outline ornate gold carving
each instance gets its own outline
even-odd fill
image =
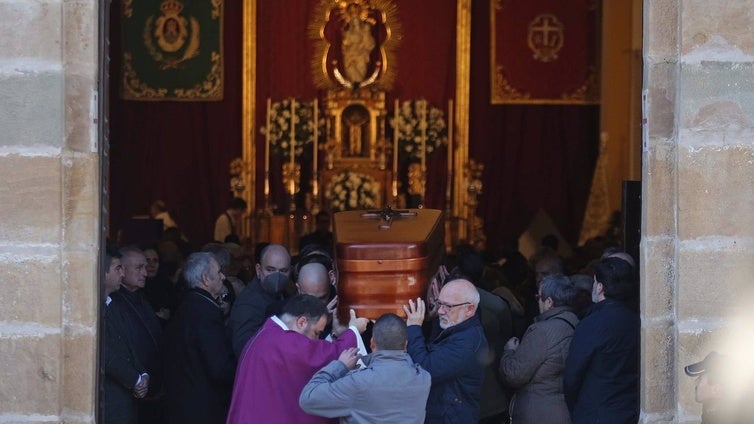
[[[242,155],[245,161],[251,164],[252,170],[247,177],[248,183],[244,198],[251,207],[256,209],[256,180],[255,176],[256,162],[256,150],[254,142],[255,133],[256,67],[256,39],[257,1],[244,1],[243,6],[243,23],[242,74]],[[245,220],[242,229],[242,234],[249,237],[252,233],[250,223]],[[270,210],[260,208],[258,213],[271,215]],[[258,231],[255,235],[260,235]]]
[[[133,13],[133,0],[123,0],[122,8],[122,12],[124,16],[129,18],[132,17]]]
[[[553,14],[540,14],[529,23],[528,28],[527,44],[533,52],[533,59],[543,62],[550,62],[556,60],[559,52],[563,46],[564,42],[564,26]]]
[[[471,0],[457,0],[456,49],[456,78],[454,132],[454,143],[455,147],[453,164],[465,164],[468,160],[469,128],[470,86],[471,28]],[[453,216],[465,219],[466,215],[465,205],[468,193],[465,189],[467,182],[467,176],[462,172],[455,172],[453,190]],[[465,229],[459,229],[458,238],[466,238]]]
[[[420,163],[409,163],[407,174],[408,178],[408,191],[407,189],[409,195],[417,195],[422,196],[425,192],[425,181],[423,177],[423,174]]]
[[[470,159],[464,168],[464,173],[468,179],[468,183],[467,190],[469,195],[466,203],[467,211],[467,241],[479,250],[484,250],[486,242],[486,237],[483,230],[484,223],[482,219],[477,216],[478,198],[483,192],[483,184],[481,180],[484,168],[483,164]]]
[[[321,0],[315,9],[313,18],[309,25],[309,37],[314,40],[316,53],[311,61],[311,70],[314,83],[320,89],[334,89],[338,86],[351,89],[368,86],[381,90],[391,90],[395,76],[395,50],[402,35],[402,29],[398,20],[397,6],[390,0]],[[325,37],[325,25],[336,16],[342,22],[346,23],[342,29],[343,39],[343,64],[329,63],[327,59],[333,45]],[[373,38],[372,26],[380,23],[384,25],[386,37],[381,44]],[[374,63],[372,72],[367,75],[366,69],[370,54],[378,47],[380,59]],[[380,16],[380,22],[373,18],[373,14]],[[344,72],[339,69],[342,64]]]
[[[129,96],[137,99],[141,98],[160,99],[165,98],[168,92],[166,88],[155,89],[149,86],[140,80],[132,66],[132,55],[125,51],[123,55],[124,60],[123,67],[123,90],[128,92]]]
[[[196,98],[221,98],[223,89],[223,68],[221,62],[221,55],[217,52],[211,52],[211,61],[212,65],[211,70],[204,81],[187,90],[178,88],[174,89],[175,96],[180,99],[183,98],[187,99]]]
[[[531,97],[530,93],[523,93],[519,91],[508,82],[504,74],[504,69],[502,65],[498,65],[496,68],[493,90],[493,98],[504,98],[510,100],[523,100],[528,99]]]
[[[223,0],[211,0],[212,8],[212,19],[217,19],[221,17]]]
[[[589,73],[585,81],[580,87],[569,93],[563,93],[562,98],[567,101],[586,103],[595,102],[597,95],[596,93],[598,85],[597,81],[598,73],[596,67],[589,67]]]

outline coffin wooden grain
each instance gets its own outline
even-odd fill
[[[390,312],[406,317],[402,307],[408,300],[426,296],[428,284],[442,262],[444,254],[444,228],[442,211],[429,209],[412,209],[418,216],[394,219],[389,229],[379,229],[380,220],[361,217],[364,211],[350,211],[335,213],[334,220],[335,252],[338,270],[339,317],[343,323],[347,322],[349,309],[354,309],[357,315],[373,319]]]

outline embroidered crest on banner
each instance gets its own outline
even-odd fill
[[[193,17],[186,18],[181,14],[185,6],[178,0],[164,0],[160,5],[161,16],[156,17],[150,16],[146,21],[143,33],[143,39],[148,52],[153,59],[159,63],[159,67],[161,70],[179,68],[184,61],[198,56],[200,44],[200,26],[198,20]]]
[[[528,36],[527,40],[529,48],[533,51],[533,55],[534,59],[542,62],[550,62],[556,60],[559,52],[563,46],[564,42],[564,26],[553,14],[542,14],[535,17],[530,23],[528,27]]]

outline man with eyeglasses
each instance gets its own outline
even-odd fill
[[[422,331],[426,308],[424,302],[420,297],[403,307],[407,317],[408,345],[407,350],[414,362],[420,365],[431,374],[432,384],[426,408],[426,423],[446,423],[477,422],[479,417],[480,390],[483,383],[488,346],[481,323],[476,313],[479,302],[479,293],[472,283],[463,279],[455,279],[445,284],[440,292],[436,303],[438,317],[433,323],[431,337],[426,341]]]

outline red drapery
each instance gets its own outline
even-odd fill
[[[599,119],[599,106],[575,106],[521,105],[499,106],[490,104],[490,9],[487,1],[475,1],[472,5],[472,43],[470,127],[470,157],[486,165],[483,176],[484,192],[480,200],[479,215],[484,219],[488,245],[492,247],[504,240],[516,239],[525,230],[538,210],[543,209],[552,219],[567,240],[574,244],[578,239],[597,155]]]
[[[306,0],[294,0],[280,1],[267,0],[258,2],[257,37],[257,86],[255,144],[257,153],[256,162],[256,203],[261,207],[264,203],[264,159],[265,139],[258,131],[265,121],[267,97],[276,102],[287,97],[295,97],[309,101],[319,94],[315,88],[310,70],[310,62],[315,52],[314,43],[309,38],[307,29],[317,2]],[[387,96],[387,107],[391,112],[394,98],[405,100],[422,97],[440,109],[447,111],[447,101],[455,96],[455,47],[456,5],[454,0],[434,0],[429,8],[426,0],[402,0],[398,3],[398,17],[403,27],[403,37],[396,54],[398,71],[394,88]],[[444,209],[446,157],[447,151],[442,147],[428,161],[428,179],[433,183],[427,185],[426,206]],[[271,161],[271,203],[281,209],[285,209],[286,196],[282,185],[280,160],[273,157]],[[303,169],[304,178],[309,175],[309,169]]]
[[[232,159],[241,155],[241,35],[242,1],[224,1],[224,54],[225,80],[224,100],[219,102],[146,102],[124,101],[119,98],[121,53],[120,40],[120,0],[111,6],[110,65],[110,209],[111,237],[131,216],[148,214],[150,203],[158,198],[164,200],[172,216],[195,246],[211,240],[215,217],[224,211],[231,196],[229,188],[229,164]]]

